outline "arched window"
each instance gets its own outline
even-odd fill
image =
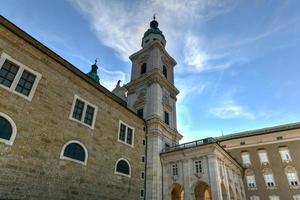
[[[17,130],[16,126],[12,119],[7,115],[5,114],[0,112],[0,141],[6,144],[11,145],[12,145],[16,136]]]
[[[130,165],[128,161],[124,159],[119,159],[116,163],[115,169],[115,173],[118,174],[123,175],[129,177],[131,176],[131,169]]]
[[[147,64],[145,63],[143,63],[141,67],[141,74],[142,74],[146,73],[147,69]]]
[[[72,161],[86,165],[87,163],[88,153],[86,148],[83,144],[78,141],[73,140],[68,142],[67,142],[62,149],[61,155],[61,159],[69,160]]]
[[[163,66],[163,74],[167,79],[167,70],[166,66]]]

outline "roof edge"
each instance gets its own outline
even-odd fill
[[[2,25],[10,31],[30,44],[51,58],[65,67],[76,75],[78,76],[100,91],[105,95],[113,100],[125,108],[130,112],[136,115],[136,113],[129,109],[126,102],[117,96],[115,95],[103,86],[99,84],[96,83],[91,79],[84,73],[72,64],[60,56],[52,50],[40,42],[29,34],[24,31],[16,25],[4,17],[4,16],[0,15],[0,24]]]

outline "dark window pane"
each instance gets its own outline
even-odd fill
[[[133,132],[131,128],[128,128],[127,133],[127,143],[131,145],[132,143],[132,132]]]
[[[163,74],[167,79],[167,70],[166,66],[163,66]]]
[[[124,124],[121,124],[120,129],[119,136],[119,140],[126,142],[125,141],[126,127]]]
[[[29,72],[25,70],[24,70],[21,77],[15,90],[20,93],[26,95],[24,96],[28,96],[34,83],[36,76]]]
[[[92,107],[88,105],[86,111],[85,120],[84,118],[84,123],[85,123],[91,126],[93,121],[94,113],[95,109]]]
[[[143,109],[140,109],[137,111],[137,115],[142,118],[143,118]]]
[[[129,175],[130,171],[129,166],[127,162],[123,160],[120,160],[117,164],[117,168],[116,170],[117,172]]]
[[[78,99],[76,99],[76,101],[73,113],[73,118],[78,119],[76,120],[81,120],[84,107],[84,103]]]
[[[10,87],[19,69],[19,66],[16,65],[7,60],[6,60],[3,65],[0,69],[0,84],[4,85],[8,87]]]
[[[169,113],[165,111],[164,114],[164,119],[165,123],[169,125]]]
[[[84,162],[85,160],[85,152],[82,146],[76,143],[71,143],[69,144],[68,144],[64,151],[64,156],[67,157],[77,160]]]
[[[12,133],[12,127],[9,121],[8,121],[4,118],[0,116],[0,138],[7,140],[10,140]]]
[[[147,64],[145,63],[143,63],[141,67],[141,74],[142,74],[146,73],[147,69]]]

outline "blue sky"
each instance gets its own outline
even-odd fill
[[[99,74],[101,84],[111,90],[119,79],[124,83],[129,82],[131,66],[128,56],[141,48],[141,41],[143,34],[147,29],[154,13],[156,13],[160,28],[166,36],[167,42],[166,48],[178,63],[175,69],[176,78],[175,83],[180,92],[177,103],[178,130],[185,136],[182,142],[194,140],[210,136],[217,136],[230,133],[287,123],[300,121],[300,78],[300,1],[296,0],[283,1],[279,0],[236,1],[232,0],[191,0],[187,1],[181,0],[118,1],[92,0],[53,0],[49,1],[31,0],[1,0],[0,14],[7,18],[83,71],[88,72],[93,61],[97,56],[100,67]]]

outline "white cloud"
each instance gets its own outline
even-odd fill
[[[210,113],[215,116],[222,119],[245,118],[248,119],[255,119],[255,114],[249,111],[245,108],[243,106],[239,105],[235,102],[233,100],[229,100],[224,102],[220,105],[213,108],[209,109],[209,113]]]
[[[105,45],[115,50],[120,57],[125,61],[129,61],[128,56],[136,51],[140,48],[141,41],[143,34],[147,29],[149,25],[144,22],[149,22],[153,14],[156,13],[160,26],[161,30],[165,30],[164,34],[169,42],[168,47],[172,55],[181,50],[181,42],[185,35],[187,30],[194,25],[198,26],[201,21],[206,20],[226,12],[234,5],[231,1],[203,0],[161,0],[137,1],[133,4],[129,4],[125,1],[88,0],[83,1],[79,0],[70,0],[71,4],[75,6],[82,13],[86,16],[89,21],[99,40]],[[199,61],[202,58],[195,58]]]

